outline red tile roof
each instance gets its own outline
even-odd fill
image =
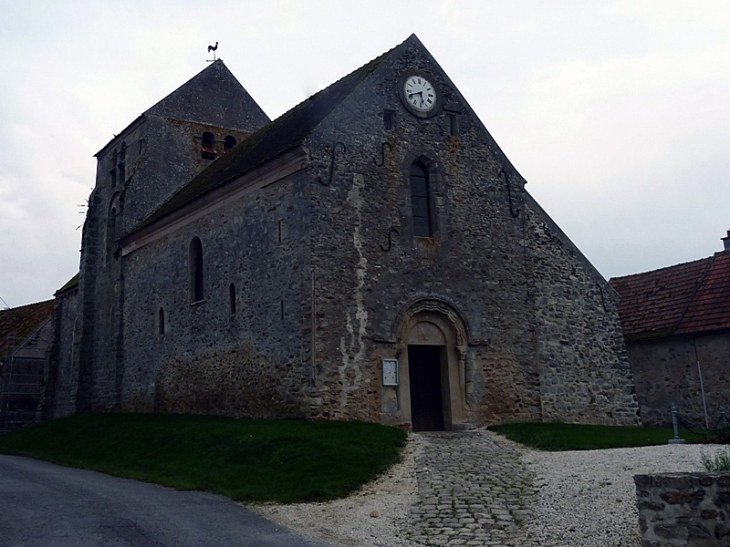
[[[625,337],[630,340],[712,331],[730,327],[730,251],[722,251],[711,257],[643,273],[613,278],[609,282],[620,296],[619,313]]]
[[[730,328],[730,250],[716,254],[708,271],[702,283],[690,304],[676,331],[677,334],[682,334],[727,328]]]
[[[18,307],[0,311],[0,357],[13,347],[14,343],[14,338],[21,339],[28,336],[46,319],[54,312],[55,306],[55,300],[51,300]]]

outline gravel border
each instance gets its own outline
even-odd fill
[[[306,535],[336,546],[357,547],[419,547],[396,536],[396,530],[402,529],[411,506],[419,500],[415,470],[415,461],[422,444],[418,435],[410,434],[406,446],[401,455],[402,461],[392,467],[383,475],[347,498],[328,502],[291,504],[249,504],[249,508],[268,519]]]
[[[641,542],[636,505],[636,491],[633,479],[635,474],[703,471],[700,458],[701,452],[713,453],[719,448],[703,445],[668,445],[589,451],[545,452],[525,449],[523,460],[536,477],[536,486],[540,489],[532,520],[526,526],[528,536],[539,540],[541,545],[557,545],[564,547],[639,547]]]
[[[700,456],[703,451],[712,454],[723,447],[700,445],[673,445],[589,451],[541,452],[512,443],[522,454],[521,458],[534,478],[538,493],[532,514],[524,529],[526,537],[544,546],[575,547],[637,547],[641,546],[633,478],[635,474],[702,471]],[[416,547],[416,545],[398,537],[397,531],[404,529],[410,507],[418,501],[415,464],[416,456],[423,447],[420,435],[410,435],[402,461],[378,479],[347,498],[330,502],[285,505],[273,504],[253,504],[248,507],[268,519],[335,546],[358,547]]]

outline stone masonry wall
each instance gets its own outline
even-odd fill
[[[83,304],[83,339],[80,356],[81,381],[78,401],[82,409],[99,411],[119,408],[125,364],[123,322],[129,318],[122,315],[126,290],[119,245],[114,241],[134,227],[213,160],[203,158],[201,137],[204,131],[213,132],[216,137],[215,150],[219,155],[224,153],[223,137],[230,134],[241,141],[248,133],[194,122],[184,121],[153,115],[148,115],[132,125],[98,154],[97,181],[91,197],[83,237],[80,293]],[[119,164],[124,161],[124,180]],[[126,152],[121,154],[124,144]]]
[[[45,393],[43,409],[44,418],[51,419],[73,414],[76,410],[76,393],[78,389],[78,361],[75,357],[79,350],[78,321],[78,289],[74,288],[62,294],[57,295],[55,317],[56,328]]]
[[[228,204],[186,224],[124,257],[126,294],[124,312],[125,367],[122,408],[129,411],[161,411],[254,416],[307,417],[310,374],[310,280],[308,226],[308,199],[304,198],[303,177],[295,175]],[[204,300],[191,302],[190,273],[190,243],[195,236],[201,240],[203,252]],[[231,284],[236,298],[234,314],[230,307]],[[160,328],[161,310],[164,317],[164,334]]]
[[[502,160],[490,149],[488,133],[436,63],[416,50],[389,58],[338,107],[316,130],[307,143],[312,161],[313,249],[316,283],[317,337],[317,395],[319,416],[398,421],[398,414],[382,415],[380,368],[382,357],[396,357],[399,320],[412,303],[421,299],[433,299],[456,311],[467,326],[468,338],[464,347],[468,398],[467,414],[476,422],[512,419],[540,419],[539,390],[531,322],[533,317],[525,258],[522,253],[522,220],[511,217],[508,194],[501,176]],[[430,119],[417,119],[404,109],[397,94],[398,79],[404,70],[423,70],[442,91],[445,110]],[[413,234],[409,172],[413,161],[418,160],[429,170],[434,228],[432,237],[417,237]],[[319,176],[327,183],[333,148],[337,157],[331,185],[318,184]],[[459,136],[449,135],[449,112],[458,117]],[[385,109],[395,112],[391,129],[387,129],[382,118]]]
[[[537,348],[540,371],[543,416],[544,420],[559,419],[576,423],[620,424],[638,424],[638,407],[617,309],[615,292],[532,200],[526,202],[528,225],[527,245],[534,261],[533,267],[537,332]]]
[[[717,547],[730,546],[730,473],[675,473],[654,475],[636,475],[634,479],[637,493],[637,503],[642,539],[642,547],[678,547],[682,546],[703,547]]]
[[[232,136],[240,143],[250,133],[230,128],[223,128],[208,124],[174,119],[153,115],[146,115],[143,134],[132,136],[127,149],[131,156],[128,160],[127,175],[128,179],[124,194],[124,226],[119,233],[127,233],[153,212],[178,190],[215,160],[203,156],[202,138],[203,132],[212,132],[215,138],[214,148],[217,158],[225,153],[223,140],[227,136]]]
[[[668,427],[671,423],[670,407],[674,402],[680,415],[700,424],[704,424],[704,413],[702,399],[702,391],[697,363],[700,362],[708,412],[712,421],[718,418],[721,405],[730,410],[730,400],[727,396],[730,391],[730,375],[727,371],[730,363],[730,333],[716,333],[691,337],[675,337],[641,341],[628,342],[627,346],[643,422],[647,425]]]
[[[375,419],[379,360],[388,352],[384,340],[393,340],[404,308],[421,297],[444,301],[461,314],[469,334],[465,356],[469,413],[476,422],[522,419],[560,419],[577,422],[637,424],[637,404],[612,289],[522,188],[523,180],[494,149],[490,136],[438,66],[415,50],[389,60],[365,82],[317,130],[308,144],[316,168],[312,180],[315,208],[313,247],[317,281],[318,332],[330,325],[347,325],[347,331],[330,338],[318,336],[319,390],[325,416],[348,416],[345,403],[359,396],[368,407],[352,405],[364,418]],[[428,120],[416,119],[403,109],[395,92],[400,73],[415,69],[425,72],[443,93],[444,111]],[[429,238],[413,237],[409,182],[409,167],[417,159],[429,168],[435,233]],[[331,186],[316,185],[315,177],[326,179],[332,154],[337,157]],[[458,116],[459,136],[449,135],[449,116]],[[393,126],[387,130],[381,114],[389,109],[395,112]],[[386,253],[391,228],[397,230]]]

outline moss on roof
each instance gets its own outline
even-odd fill
[[[0,311],[0,357],[8,352],[23,339],[32,334],[55,310],[55,299],[18,307]]]
[[[263,127],[214,162],[197,176],[140,224],[137,229],[147,226],[176,210],[247,172],[276,157],[300,146],[313,129],[397,48],[393,48],[387,52],[304,101],[272,122]]]
[[[78,286],[79,280],[79,273],[74,276],[55,293],[57,295],[66,291],[74,288]]]

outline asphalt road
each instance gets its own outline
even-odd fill
[[[227,498],[202,492],[180,491],[84,470],[67,468],[31,459],[0,455],[0,547],[97,547],[101,546],[170,547],[230,546],[325,547],[325,545],[306,538],[259,516]]]

